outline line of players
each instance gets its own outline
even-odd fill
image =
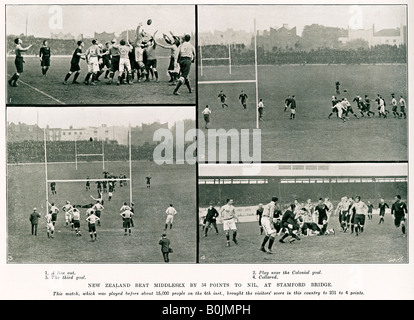
[[[75,231],[76,236],[82,236],[80,227],[81,223],[81,215],[80,208],[86,208],[86,220],[88,223],[88,231],[92,241],[97,241],[97,226],[101,226],[101,212],[105,209],[102,203],[102,199],[95,199],[91,196],[96,202],[95,204],[79,205],[72,205],[70,201],[66,201],[66,204],[61,208],[65,215],[65,220],[66,226],[71,228],[71,231]],[[120,216],[122,217],[123,227],[125,231],[124,235],[131,235],[131,227],[134,227],[133,221],[134,209],[134,202],[129,205],[125,202],[124,202],[120,209]],[[60,209],[53,203],[48,202],[47,205],[48,209],[45,217],[46,221],[47,233],[48,238],[54,238],[55,226]],[[33,211],[37,211],[36,207]]]
[[[360,113],[360,117],[355,113],[350,102],[345,98],[339,99],[335,96],[332,96],[332,108],[331,112],[328,116],[328,120],[334,114],[344,122],[350,119],[347,115],[351,114],[358,119],[365,116],[371,117],[375,116],[375,112],[371,111],[371,102],[376,102],[377,106],[378,114],[380,118],[387,118],[390,111],[386,109],[386,103],[384,98],[378,93],[376,100],[371,100],[366,94],[363,98],[357,94],[352,102],[355,102],[358,110]],[[406,113],[407,105],[405,100],[401,94],[400,98],[398,102],[395,96],[395,94],[391,94],[391,98],[392,112],[394,118],[402,119],[402,118],[406,119]]]
[[[309,236],[335,235],[335,230],[332,228],[328,228],[328,222],[331,215],[335,214],[338,216],[342,232],[346,233],[348,229],[357,236],[364,231],[366,215],[370,220],[372,217],[373,206],[369,201],[365,204],[359,195],[354,198],[343,197],[338,205],[336,210],[329,198],[319,198],[318,202],[315,206],[309,198],[305,204],[301,204],[296,199],[283,213],[277,197],[273,197],[267,205],[259,204],[256,214],[259,222],[260,231],[261,235],[265,235],[260,247],[261,251],[271,254],[273,246],[276,236],[281,236],[278,242],[285,243],[285,239],[289,238],[288,242],[291,243],[297,240],[302,240],[298,235]],[[230,247],[230,235],[232,232],[232,240],[237,246],[237,228],[236,223],[238,220],[232,198],[228,199],[226,205],[222,206],[218,212],[211,202],[202,224],[203,226],[204,236],[208,236],[208,230],[212,227],[218,232],[216,220],[218,217],[222,217],[223,229],[226,235],[226,245]],[[405,224],[407,212],[407,206],[401,199],[401,195],[396,195],[391,209],[391,213],[396,227],[400,226],[404,237],[406,232],[406,228]],[[385,209],[390,207],[382,198],[379,204],[379,215],[380,219],[379,224],[384,222]]]

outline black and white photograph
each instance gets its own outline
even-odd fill
[[[192,165],[175,161],[160,163],[154,162],[160,142],[153,139],[159,131],[175,133],[181,127],[188,130],[195,127],[195,113],[193,107],[104,107],[7,107],[7,191],[7,262],[11,264],[114,263],[194,263],[196,259],[196,194],[195,190],[196,168]]]
[[[204,133],[220,130],[225,131],[218,134],[234,137],[243,129],[249,130],[250,140],[255,142],[254,130],[259,129],[261,133],[261,160],[294,162],[333,161],[408,161],[408,126],[407,5],[343,5],[339,4],[315,5],[259,5],[198,5],[198,83],[199,87],[198,120]]]
[[[253,175],[251,165],[200,165],[198,182],[200,250],[200,263],[215,263],[258,264],[262,263],[285,264],[367,264],[408,263],[408,188],[408,164],[381,163],[369,164],[364,163],[328,164],[261,164]]]
[[[7,86],[6,103],[10,105],[37,105],[41,104],[54,105],[91,105],[160,104],[195,105],[195,69],[192,65],[195,58],[195,5],[101,5],[38,5],[6,5],[6,24]]]
[[[414,298],[413,250],[409,207],[414,200],[411,194],[410,139],[413,62],[412,42],[414,6],[406,0],[292,2],[200,1],[164,2],[127,0],[120,3],[102,1],[41,2],[16,0],[0,6],[4,44],[1,82],[3,109],[0,132],[2,221],[0,225],[0,300],[122,300],[134,302],[151,318],[266,318],[269,301],[282,302],[281,310],[293,313],[288,303],[296,304],[303,300],[404,300]]]

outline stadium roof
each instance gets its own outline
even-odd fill
[[[199,164],[199,176],[232,177],[253,177],[251,176],[260,177],[278,176],[289,177],[325,177],[340,176],[377,177],[408,176],[408,165],[405,163],[332,163],[328,164],[322,163],[305,163],[303,164],[230,164]]]

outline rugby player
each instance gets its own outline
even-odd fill
[[[211,110],[210,110],[208,105],[207,104],[205,108],[202,112],[204,118],[205,124],[205,129],[208,129],[208,124],[209,126],[210,120]]]
[[[174,208],[172,204],[170,204],[170,205],[166,210],[165,212],[167,216],[165,223],[165,229],[163,230],[167,230],[169,224],[170,228],[171,229],[172,229],[174,217],[177,213],[176,209]]]
[[[400,113],[399,117],[400,119],[403,115],[405,120],[406,118],[406,114],[405,110],[407,106],[406,103],[406,102],[402,95],[401,94],[399,102],[400,108]]]
[[[228,109],[228,104],[226,102],[227,97],[223,91],[221,90],[218,95],[218,97],[220,100],[222,107],[223,108],[227,107]]]
[[[99,57],[101,54],[101,50],[96,39],[92,39],[92,45],[89,47],[85,53],[86,61],[88,65],[88,72],[85,78],[84,83],[86,85],[90,85],[88,84],[94,85],[96,84],[96,80],[97,74],[99,71]]]
[[[248,108],[247,107],[247,101],[248,97],[246,93],[242,90],[239,96],[239,99],[244,109]]]
[[[356,195],[355,200],[355,201],[351,207],[350,210],[351,211],[355,209],[355,213],[354,222],[353,220],[354,225],[355,235],[357,236],[364,231],[365,219],[365,217],[368,211],[368,207],[365,203],[361,201],[361,197]]]
[[[401,201],[401,197],[400,195],[396,195],[394,199],[394,202],[391,209],[391,215],[393,216],[394,220],[394,224],[397,228],[401,226],[401,231],[402,229],[403,236],[405,236],[406,230],[405,222],[407,213],[408,213],[406,204],[405,203]]]
[[[81,236],[80,227],[80,212],[77,208],[73,208],[72,213],[72,218],[71,223],[72,221],[72,228],[73,226],[76,234],[76,236]]]
[[[273,226],[271,219],[273,219],[273,215],[275,211],[275,205],[278,200],[278,198],[276,197],[272,197],[271,202],[267,204],[264,210],[263,211],[261,219],[261,226],[265,234],[265,236],[262,242],[260,249],[260,251],[267,253],[272,254],[272,247],[277,233]],[[269,241],[268,248],[266,251],[265,246],[268,241]]]
[[[99,218],[98,222],[98,226],[102,225],[101,224],[101,214],[104,209],[103,205],[101,204],[99,200],[94,204],[94,206],[92,207],[95,211],[96,216]]]
[[[120,75],[119,71],[120,53],[118,47],[116,43],[116,39],[112,39],[110,47],[109,45],[109,54],[111,58],[111,69],[110,69],[108,85],[111,85],[115,76],[116,72],[118,72],[118,76]]]
[[[73,79],[72,84],[79,84],[79,82],[77,82],[77,79],[80,74],[80,69],[79,62],[80,64],[80,59],[85,59],[85,57],[83,53],[82,55],[82,51],[84,44],[81,40],[77,42],[77,47],[74,52],[72,56],[70,69],[68,73],[66,75],[63,84],[67,84],[68,79],[69,79],[73,72],[75,72],[74,78]]]
[[[48,238],[54,238],[54,224],[52,220],[52,213],[50,210],[46,215],[45,217],[47,230],[47,234]]]
[[[190,94],[192,91],[188,77],[191,68],[191,64],[195,62],[195,50],[194,45],[190,44],[191,36],[188,34],[186,34],[183,39],[183,43],[180,45],[179,49],[178,58],[178,62],[180,66],[180,76],[178,80],[177,84],[173,92],[174,95],[179,95],[178,91],[182,84],[185,83]]]
[[[263,233],[263,229],[262,225],[261,220],[263,213],[264,210],[263,205],[262,203],[259,203],[258,208],[256,211],[256,214],[259,226],[261,236]]]
[[[163,33],[163,37],[165,41],[168,45],[164,45],[158,42],[154,39],[154,42],[159,46],[163,48],[171,50],[170,51],[170,62],[167,71],[170,76],[170,80],[168,81],[173,84],[176,80],[177,75],[178,76],[177,72],[175,70],[177,65],[179,66],[177,59],[178,60],[179,47],[181,43],[180,38],[172,35],[173,39],[173,41],[168,35],[164,34]]]
[[[18,38],[17,37],[14,41],[16,45],[15,50],[16,57],[15,58],[15,63],[16,71],[13,75],[8,81],[9,85],[14,87],[18,86],[17,82],[20,76],[23,72],[23,65],[25,61],[24,60],[22,53],[28,50],[33,46],[31,44],[27,47],[23,47],[22,44],[22,39]]]
[[[236,215],[235,208],[233,205],[233,199],[227,199],[227,204],[222,206],[219,213],[222,218],[223,222],[223,231],[225,232],[226,236],[226,246],[229,247],[230,245],[230,231],[232,232],[233,240],[233,241],[236,245],[238,244],[237,237],[237,230],[236,221],[238,220]]]
[[[321,231],[320,235],[324,235],[326,232],[328,224],[328,215],[329,209],[325,203],[322,201],[325,201],[321,198],[319,198],[318,203],[315,207],[314,211],[318,213],[318,219],[317,223]]]
[[[207,208],[207,213],[205,219],[205,225],[204,229],[205,233],[204,236],[207,237],[208,230],[212,224],[217,234],[219,233],[217,226],[216,219],[219,215],[218,211],[214,208],[213,203],[214,202],[210,202],[210,205],[208,209]]]
[[[378,206],[379,210],[379,216],[380,218],[378,224],[384,223],[384,219],[385,213],[386,208],[389,208],[389,206],[385,201],[385,200],[381,198]]]
[[[131,208],[125,210],[120,214],[123,219],[123,227],[125,231],[124,235],[126,236],[128,233],[130,237],[132,232],[131,229],[131,219],[134,214],[131,210]]]
[[[97,241],[97,235],[96,226],[96,222],[100,220],[94,213],[93,209],[91,213],[91,214],[87,216],[86,221],[88,222],[88,226],[89,232],[91,238],[91,242],[96,241]]]
[[[392,100],[391,98],[392,111],[394,118],[395,118],[399,117],[397,101],[395,97],[395,94],[391,94]]]
[[[291,243],[296,240],[300,240],[301,239],[297,236],[297,232],[299,229],[299,225],[296,220],[296,216],[294,212],[295,208],[295,204],[291,204],[289,208],[290,209],[287,209],[283,215],[282,220],[282,225],[284,234],[280,240],[279,238],[279,242],[284,243],[286,242],[283,240],[289,236],[293,237],[288,241]]]
[[[51,51],[49,46],[48,48],[48,41],[46,40],[43,41],[43,45],[40,49],[39,55],[41,63],[42,72],[43,76],[47,76],[47,71],[48,71],[50,67],[50,63]]]
[[[65,214],[65,218],[66,226],[70,225],[68,224],[70,223],[73,230],[72,215],[72,213],[73,207],[68,200],[67,202],[66,200],[66,204],[62,207],[62,210]]]

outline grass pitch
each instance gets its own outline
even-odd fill
[[[408,133],[408,119],[396,119],[390,114],[387,119],[379,118],[376,101],[371,103],[371,110],[376,113],[375,117],[355,119],[350,113],[350,120],[344,123],[334,115],[328,119],[331,108],[331,96],[345,97],[351,102],[358,93],[362,98],[366,94],[373,100],[380,93],[387,102],[387,109],[391,111],[391,93],[395,93],[396,99],[403,95],[407,102],[407,65],[282,65],[280,66],[258,66],[258,97],[263,100],[265,106],[264,121],[260,121],[259,126],[261,130],[261,161],[406,161],[408,157],[407,147]],[[199,84],[198,91],[199,108],[198,113],[199,126],[207,136],[201,111],[208,105],[212,111],[210,129],[256,129],[255,83],[229,83],[225,84]],[[234,66],[230,76],[226,67],[210,67],[203,70],[204,75],[198,81],[254,80],[254,66]],[[288,95],[294,95],[297,103],[296,120],[289,120],[290,110],[284,111],[284,101]],[[223,109],[217,95],[221,89],[226,94],[229,107]],[[244,110],[239,100],[241,89],[249,96],[247,110]],[[335,83],[337,79],[341,84],[341,95],[335,93]],[[358,111],[353,102],[353,110]]]
[[[81,209],[81,237],[75,236],[75,232],[65,225],[64,212],[59,212],[55,229],[55,238],[49,240],[46,233],[45,212],[45,183],[44,164],[8,165],[7,180],[7,197],[8,201],[7,220],[8,263],[164,263],[158,242],[164,230],[167,206],[172,203],[178,212],[172,229],[166,232],[174,252],[170,256],[170,263],[194,263],[196,259],[196,223],[195,167],[186,165],[169,165],[159,166],[151,162],[133,162],[133,173],[132,182],[135,207],[134,229],[132,227],[132,236],[125,236],[119,209],[125,201],[129,202],[129,186],[117,186],[111,201],[107,201],[108,195],[104,194],[104,210],[101,215],[102,225],[97,228],[98,242],[90,242],[86,218],[85,209]],[[69,183],[57,183],[57,195],[51,195],[49,190],[49,201],[55,203],[60,209],[68,199],[73,204],[83,204],[94,203],[90,196],[97,197],[96,185],[91,182],[91,191],[85,191],[85,182],[71,182]],[[48,179],[85,179],[88,174],[92,178],[103,178],[101,162],[79,163],[77,172],[73,163],[48,164]],[[38,225],[38,236],[32,236],[29,216],[35,206],[43,214]],[[106,170],[118,175],[122,173],[128,174],[128,162],[106,162]],[[147,190],[145,178],[148,174],[152,176],[151,188]]]
[[[385,214],[385,224],[378,225],[379,217],[374,214],[372,220],[366,219],[365,230],[358,236],[351,234],[349,229],[346,233],[341,232],[337,216],[330,217],[329,228],[335,228],[335,235],[301,237],[301,241],[279,243],[281,236],[277,236],[272,248],[273,254],[266,254],[259,250],[264,237],[260,232],[258,222],[242,223],[237,223],[238,233],[238,246],[231,242],[231,247],[226,247],[226,241],[225,234],[222,229],[222,225],[218,225],[219,234],[216,234],[214,229],[210,230],[205,238],[200,226],[200,247],[199,251],[200,263],[247,263],[302,264],[373,264],[408,263],[408,236],[403,238],[401,230],[396,228],[391,215]]]
[[[179,96],[173,95],[174,86],[170,85],[167,73],[169,58],[157,58],[159,77],[159,81],[142,82],[138,83],[134,80],[134,85],[116,85],[116,78],[112,85],[107,85],[108,80],[104,78],[104,74],[99,78],[100,82],[94,86],[86,86],[83,82],[87,73],[87,66],[84,60],[80,61],[81,73],[78,79],[79,85],[72,85],[73,76],[68,80],[68,84],[64,86],[63,81],[70,68],[70,57],[56,56],[51,58],[51,65],[46,78],[42,76],[39,58],[25,56],[24,73],[20,76],[19,87],[13,87],[7,86],[7,92],[6,103],[10,105],[61,105],[65,104],[76,105],[101,105],[152,104],[178,104],[195,105],[195,66],[191,70],[189,79],[194,91],[190,94],[185,86],[181,87]],[[6,78],[8,79],[15,73],[14,58],[7,57],[7,73]]]

